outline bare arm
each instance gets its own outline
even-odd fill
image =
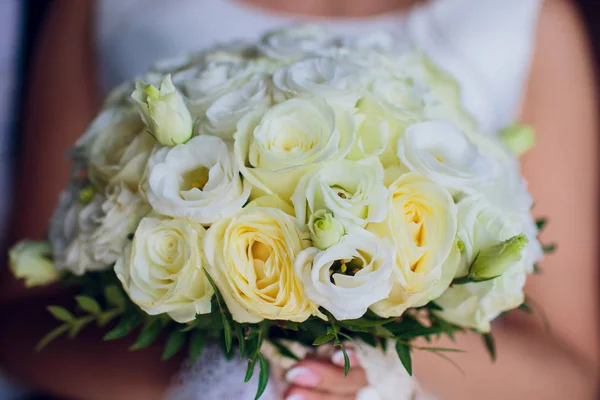
[[[561,0],[547,0],[541,14],[537,38],[536,53],[521,121],[534,125],[538,134],[538,146],[524,159],[524,172],[536,203],[534,214],[550,218],[542,240],[558,243],[558,251],[542,263],[544,275],[530,278],[526,292],[547,312],[553,331],[548,332],[530,316],[518,313],[495,326],[494,333],[498,348],[498,360],[495,365],[490,362],[480,339],[474,335],[459,338],[456,344],[442,343],[467,350],[468,354],[455,356],[456,360],[466,373],[465,378],[451,366],[427,354],[418,356],[416,371],[421,371],[426,385],[436,389],[444,398],[473,399],[541,398],[548,399],[595,399],[598,361],[598,275],[597,270],[598,172],[596,163],[598,159],[598,136],[596,89],[588,45],[581,20],[571,3]]]

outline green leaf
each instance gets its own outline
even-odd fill
[[[538,232],[541,232],[544,228],[548,221],[547,218],[541,218],[536,220],[536,224]]]
[[[493,337],[491,333],[486,333],[488,334],[482,334],[482,335],[484,342],[486,348],[489,353],[492,360],[494,363],[496,360],[496,351],[495,342]]]
[[[327,343],[331,341],[335,338],[335,335],[331,333],[328,333],[324,335],[317,338],[313,341],[313,346],[318,346]]]
[[[372,319],[363,319],[353,320],[337,321],[342,326],[350,329],[361,328],[371,328],[384,325],[395,322],[398,319],[395,317],[391,318],[370,320]]]
[[[115,307],[120,308],[125,308],[126,300],[120,288],[116,285],[108,285],[104,290],[104,295],[107,303]]]
[[[231,353],[233,339],[231,326],[224,305],[223,306],[222,301],[221,295],[215,283],[211,277],[205,269],[205,274],[215,293],[215,297],[217,302],[222,319],[223,326],[224,330],[224,337],[226,353],[227,354]]]
[[[166,343],[164,351],[162,355],[162,359],[165,360],[169,359],[173,356],[179,351],[180,351],[184,344],[185,344],[186,334],[178,329],[174,329],[169,335]]]
[[[533,314],[533,309],[526,303],[528,302],[524,302],[517,308],[520,310],[524,311],[529,314]]]
[[[64,308],[60,306],[48,306],[47,309],[54,317],[55,318],[61,321],[66,322],[70,322],[74,320],[74,316],[67,310]]]
[[[95,317],[93,316],[90,316],[74,320],[70,323],[69,338],[75,338],[84,327],[91,322],[94,321]]]
[[[130,350],[137,350],[145,348],[151,345],[158,337],[160,333],[162,328],[162,322],[158,319],[152,319],[142,330],[136,341],[130,348]]]
[[[133,313],[131,314],[127,314],[123,316],[117,326],[103,337],[103,340],[113,340],[121,338],[129,334],[138,326],[142,323],[143,317],[141,313]]]
[[[245,345],[246,341],[244,335],[241,325],[235,323],[234,327],[239,347],[240,359],[243,359],[245,352]]]
[[[249,382],[251,379],[253,375],[256,363],[256,360],[253,360],[249,359],[245,377],[244,380],[245,383]]]
[[[411,351],[409,346],[399,341],[396,344],[396,351],[400,359],[408,374],[412,377],[412,368]]]
[[[38,343],[35,348],[38,353],[50,343],[69,330],[70,326],[67,324],[63,324],[50,332],[43,337]]]
[[[86,296],[76,296],[75,299],[79,307],[84,311],[88,312],[89,314],[96,315],[100,314],[102,311],[101,307],[96,300],[90,297]]]
[[[205,332],[199,331],[197,330],[192,332],[189,345],[189,362],[193,363],[202,355],[205,345],[206,340],[206,336]]]
[[[257,400],[261,397],[265,390],[267,386],[269,378],[269,365],[262,353],[258,353],[258,360],[260,368],[259,378],[257,392],[255,398]]]
[[[376,326],[374,329],[373,333],[377,336],[383,338],[394,339],[395,337],[394,333],[382,326]]]
[[[339,347],[342,352],[344,359],[344,376],[347,376],[349,372],[350,368],[350,362],[349,357],[345,348],[345,346],[340,343],[337,347]]]
[[[459,353],[463,353],[466,351],[459,349],[452,348],[434,347],[415,347],[419,350],[434,352],[442,352]]]
[[[543,253],[546,254],[552,253],[555,252],[557,247],[555,243],[553,243],[551,244],[542,246]]]
[[[293,353],[288,347],[279,341],[277,340],[272,340],[271,342],[277,349],[282,356],[298,361],[300,361],[300,358]]]
[[[539,275],[543,274],[543,270],[540,268],[538,264],[534,264],[533,267],[533,274]]]

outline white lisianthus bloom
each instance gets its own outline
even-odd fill
[[[280,69],[273,74],[273,83],[283,98],[290,98],[300,96],[320,96],[330,103],[348,109],[353,109],[361,94],[362,88],[360,76],[355,69],[334,59],[328,58],[309,58],[297,62],[289,66]]]
[[[108,269],[122,254],[128,240],[128,235],[133,233],[142,217],[149,212],[150,208],[140,195],[131,191],[125,184],[107,187],[106,196],[92,193],[91,199],[82,199],[86,189],[79,192],[73,189],[65,192],[61,195],[59,206],[52,220],[50,230],[50,239],[52,244],[56,266],[59,270],[66,269],[77,275],[81,275],[88,271]]]
[[[81,157],[81,152],[85,153],[83,159],[88,161],[88,171],[90,180],[99,188],[111,183],[125,182],[132,190],[136,190],[142,178],[149,157],[155,145],[155,140],[145,131],[145,126],[139,115],[138,111],[133,107],[128,106],[107,109],[102,111],[92,124],[84,136],[78,143],[75,149],[75,158]]]
[[[207,270],[219,289],[234,320],[241,323],[257,323],[264,319],[302,322],[316,312],[316,307],[306,296],[301,282],[295,273],[293,264],[299,253],[310,244],[307,231],[296,219],[276,208],[250,207],[243,209],[237,214],[229,218],[222,219],[213,224],[208,231],[204,244],[208,262]]]
[[[115,273],[132,301],[148,314],[155,315],[166,313],[176,322],[185,323],[195,320],[197,314],[210,313],[212,296],[214,292],[204,270],[206,263],[202,247],[205,230],[201,225],[185,219],[173,219],[156,216],[148,216],[140,222],[132,242],[127,247],[124,254],[115,265]]]
[[[444,309],[435,313],[445,320],[457,325],[478,330],[479,332],[486,333],[491,330],[491,322],[503,312],[514,309],[521,305],[525,299],[523,288],[526,280],[526,273],[522,271],[509,271],[498,278],[483,282],[454,285],[446,291],[434,302]]]
[[[259,49],[266,55],[275,59],[284,60],[293,60],[299,58],[305,57],[307,53],[316,52],[332,45],[333,37],[325,31],[321,26],[305,24],[289,28],[285,28],[268,33],[262,37],[258,45]]]
[[[168,146],[184,143],[191,138],[193,131],[193,120],[183,98],[178,92],[174,85],[168,73],[162,80],[159,89],[152,85],[147,85],[142,82],[136,82],[136,89],[131,95],[138,105],[143,119],[152,135],[161,145]]]
[[[354,139],[354,121],[349,113],[342,112],[337,117],[332,107],[319,98],[295,98],[276,105],[263,115],[252,113],[241,119],[235,137],[235,156],[241,172],[247,180],[258,189],[268,194],[276,194],[285,199],[289,199],[293,192],[299,179],[311,169],[324,162],[343,158],[349,151]]]
[[[393,279],[394,249],[392,245],[366,232],[354,232],[342,238],[341,242],[322,251],[314,247],[309,248],[301,252],[296,259],[295,264],[296,274],[301,277],[308,298],[331,313],[338,320],[356,319],[362,317],[371,305],[387,297],[392,287]]]
[[[380,105],[387,114],[398,121],[407,122],[415,122],[423,118],[428,98],[427,87],[423,85],[418,81],[413,79],[397,78],[380,78],[375,80],[372,84],[371,94],[373,99]]]
[[[384,172],[380,162],[376,157],[360,161],[340,160],[325,164],[320,168],[304,176],[299,182],[291,199],[295,209],[297,218],[301,221],[307,221],[312,214],[321,209],[331,210],[335,218],[347,224],[352,224],[363,227],[370,222],[380,222],[387,216],[388,194],[383,182]]]
[[[149,162],[148,182],[144,187],[148,200],[155,211],[161,214],[176,217],[186,217],[202,224],[207,225],[239,211],[249,198],[251,186],[240,177],[238,168],[226,143],[218,137],[202,135],[193,138],[188,143],[170,148],[164,148],[156,152]]]
[[[209,106],[205,114],[205,120],[201,121],[200,126],[200,133],[216,135],[225,140],[233,140],[233,134],[235,133],[237,122],[245,115],[251,111],[262,110],[266,110],[271,101],[266,80],[261,77],[255,76],[238,89],[224,95]]]
[[[511,267],[503,266],[504,273],[498,278],[487,281],[455,285],[447,289],[435,302],[444,309],[438,312],[441,317],[458,325],[477,329],[483,332],[489,331],[489,325],[492,320],[505,311],[518,307],[524,300],[523,288],[526,273],[531,267],[535,258],[536,244],[530,241],[514,248],[522,253],[518,257],[510,256],[515,261]],[[467,276],[473,263],[477,261],[478,255],[485,254],[491,249],[512,238],[518,238],[527,222],[515,215],[510,215],[491,204],[484,196],[474,195],[462,199],[457,205],[459,226],[457,235],[461,243],[461,262],[456,274],[458,278]],[[496,266],[492,264],[502,260],[490,260],[490,265],[486,267],[493,270]],[[481,265],[482,273],[486,266]]]
[[[79,199],[79,188],[73,185],[60,194],[58,207],[55,211],[50,223],[49,238],[52,248],[55,265],[58,270],[67,270],[77,275],[81,275],[88,271],[105,270],[111,266],[99,260],[94,260],[90,251],[87,240],[98,227],[97,221],[102,218],[102,211],[101,206],[104,199],[100,194],[95,194],[87,204]]]
[[[454,192],[473,192],[475,188],[486,185],[495,177],[496,169],[493,160],[483,156],[475,145],[471,143],[467,137],[451,123],[445,122],[430,121],[415,124],[408,127],[398,141],[397,150],[397,155],[403,165]]]
[[[383,222],[368,225],[366,229],[382,237],[392,238],[396,248],[394,272],[394,285],[389,297],[375,304],[371,308],[382,317],[400,316],[407,308],[424,304],[447,288],[455,274],[460,260],[456,253],[456,241],[457,224],[456,207],[450,193],[444,188],[416,173],[407,173],[399,178],[388,187],[389,197],[389,214]]]
[[[21,241],[9,250],[9,266],[11,271],[15,278],[24,280],[25,286],[29,288],[37,286],[42,286],[50,284],[58,280],[59,274],[50,258],[52,254],[52,250],[50,244],[46,242]]]

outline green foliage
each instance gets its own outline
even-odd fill
[[[404,367],[409,375],[412,376],[412,366],[411,351],[410,346],[400,341],[396,341],[396,351],[401,362]]]
[[[164,351],[162,355],[162,359],[165,360],[169,359],[182,349],[185,343],[186,338],[186,334],[176,327],[170,333],[166,343]]]
[[[496,360],[496,348],[494,339],[491,333],[485,333],[487,334],[482,334],[482,339],[483,337],[484,344],[493,362],[497,361]]]

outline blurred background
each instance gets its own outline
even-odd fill
[[[0,0],[0,180],[14,181],[12,174],[13,168],[18,159],[23,138],[23,124],[27,117],[23,112],[28,90],[28,77],[33,53],[40,38],[40,28],[53,0]],[[600,0],[577,0],[577,4],[583,12],[592,41],[597,66],[600,54]],[[41,394],[35,394],[11,384],[2,376],[0,367],[0,400],[21,399],[27,400],[38,399],[50,399]],[[10,196],[1,193],[0,198],[0,228],[5,227],[10,213]],[[0,239],[5,241],[6,229],[0,229]],[[499,4],[504,0],[498,0]]]

